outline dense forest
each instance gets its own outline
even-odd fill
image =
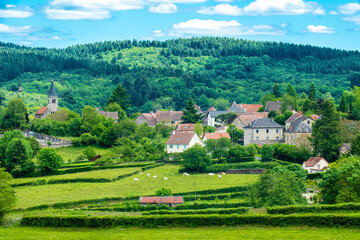
[[[105,107],[107,99],[118,83],[122,84],[131,97],[131,107],[127,109],[128,113],[161,109],[182,109],[191,95],[202,108],[214,106],[221,110],[229,106],[231,102],[254,103],[260,102],[262,97],[272,91],[272,87],[276,82],[283,92],[289,82],[294,86],[299,96],[303,93],[307,94],[312,83],[316,86],[318,97],[332,96],[338,101],[344,90],[348,90],[352,87],[348,78],[350,73],[360,71],[360,53],[356,51],[348,51],[304,45],[270,42],[262,42],[228,38],[203,37],[199,38],[167,40],[163,41],[110,41],[72,46],[63,49],[30,48],[8,43],[0,43],[0,93],[7,101],[11,96],[18,95],[24,98],[26,103],[32,104],[29,108],[31,115],[41,104],[45,104],[51,78],[55,80],[61,106],[80,112],[84,105]],[[18,94],[19,85],[25,91]]]

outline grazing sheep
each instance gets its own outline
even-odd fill
[[[150,177],[150,173],[147,173],[147,177]]]
[[[155,176],[154,174],[153,178],[157,178],[156,174]]]
[[[168,178],[166,177],[164,177],[164,180],[168,180]]]
[[[208,173],[209,177],[210,176],[216,175],[213,173]]]
[[[183,172],[183,176],[188,176],[189,174],[185,172],[184,174]]]
[[[141,174],[143,174],[143,172],[138,173]]]
[[[220,178],[223,176],[219,175],[217,176]]]
[[[226,175],[225,174],[225,172],[218,172],[218,174]]]
[[[136,182],[140,180],[137,178],[132,179],[135,181],[133,182]]]

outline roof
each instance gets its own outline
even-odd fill
[[[106,117],[106,119],[110,119],[108,118],[110,117],[115,120],[118,120],[119,119],[117,110],[116,112],[103,111],[99,111],[98,114],[98,115],[102,115]]]
[[[343,143],[340,148],[344,147],[348,150],[350,150],[351,147],[351,143]]]
[[[172,122],[176,121],[180,121],[182,118],[183,112],[181,111],[157,111],[156,114],[156,122],[158,122],[166,120],[170,120]]]
[[[240,104],[244,110],[244,112],[249,113],[254,113],[256,112],[260,109],[262,105],[260,104]]]
[[[329,164],[323,157],[311,157],[305,162],[304,163],[306,167],[312,167],[316,165],[319,161],[323,159],[325,161]]]
[[[188,145],[192,139],[196,134],[195,132],[185,132],[187,133],[181,132],[175,132],[175,134],[170,136],[166,144],[179,144]]]
[[[206,111],[216,111],[215,107],[213,106],[211,107]]]
[[[210,117],[215,118],[221,114],[229,113],[226,111],[209,111],[208,113]]]
[[[312,133],[312,129],[311,126],[310,126],[303,121],[307,119],[311,119],[311,118],[304,116],[298,118],[297,119],[290,123],[290,128],[287,129],[286,132],[297,133]]]
[[[290,123],[297,119],[298,118],[302,116],[302,114],[297,112],[294,112],[296,113],[292,113],[294,114],[288,118],[285,122],[286,123]]]
[[[245,128],[281,128],[283,127],[279,124],[275,122],[271,119],[267,118],[258,118],[255,120],[250,124],[244,127]]]
[[[235,100],[234,102],[230,108],[229,109],[228,108],[226,112],[242,113],[245,113],[244,109],[242,108],[241,104],[236,104]]]
[[[280,111],[282,103],[282,101],[268,101],[266,104],[265,108],[267,112],[274,111],[272,110],[279,111]]]
[[[251,114],[258,116],[256,117],[260,118],[267,118],[269,113],[267,112],[255,112]]]
[[[229,133],[225,132],[226,133],[205,133],[206,140],[207,139],[219,139],[223,137],[229,139],[231,139]]]
[[[237,117],[243,125],[247,125],[250,124],[250,123],[258,118],[256,115],[252,114],[253,115],[238,115]]]
[[[52,80],[51,85],[48,97],[58,97],[57,94],[54,84],[54,80],[53,82]]]
[[[320,118],[320,116],[318,115],[311,115],[311,117],[314,121]]]
[[[183,203],[183,197],[181,196],[166,196],[162,197],[140,197],[139,199],[140,203],[157,204],[163,204],[161,203],[167,204],[165,203],[172,204],[179,204]]]
[[[48,109],[48,107],[46,106],[42,107],[36,112],[36,115],[43,115]]]
[[[194,131],[194,129],[195,125],[190,123],[186,124],[178,124],[176,128],[177,131]]]

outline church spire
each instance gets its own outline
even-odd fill
[[[50,89],[48,97],[56,97],[57,98],[58,97],[57,94],[54,84],[54,81],[52,80]]]

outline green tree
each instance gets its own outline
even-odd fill
[[[9,101],[7,108],[5,112],[5,127],[10,128],[14,128],[19,127],[22,125],[20,124],[25,124],[27,119],[27,112],[23,99],[18,98],[14,98]]]
[[[193,97],[189,97],[188,101],[183,112],[182,119],[183,122],[186,123],[195,123],[201,121],[202,117],[200,114],[197,114],[197,110],[195,108],[195,104],[192,98]]]
[[[316,100],[316,89],[314,84],[313,82],[309,89],[309,97],[308,97],[310,101],[311,101],[315,102]]]
[[[210,165],[210,157],[208,156],[205,148],[197,144],[194,145],[194,146],[184,151],[181,155],[183,159],[182,164],[184,167],[186,171],[190,171],[200,172],[205,171],[206,167]]]
[[[276,98],[281,98],[282,93],[281,95],[281,93],[279,84],[274,84],[272,93],[275,97]]]
[[[353,140],[352,140],[351,144],[350,153],[353,155],[359,155],[360,157],[360,134],[357,134]]]
[[[286,93],[290,94],[288,95],[294,98],[295,100],[297,97],[297,93],[294,87],[291,83],[288,83],[286,87],[285,93]]]
[[[24,174],[31,172],[34,170],[35,166],[31,159],[33,155],[33,151],[28,141],[27,141],[23,138],[13,138],[9,143],[7,146],[5,153],[6,158],[5,159],[4,163],[7,170],[9,172],[14,176],[18,177],[19,176],[24,176]]]
[[[196,134],[200,137],[202,137],[203,133],[204,133],[204,129],[201,123],[199,122],[197,122],[194,126],[194,130]]]
[[[266,144],[262,146],[261,151],[261,161],[264,162],[268,162],[272,161],[273,157],[273,150],[271,145]]]
[[[116,88],[112,91],[112,95],[108,98],[107,103],[108,106],[111,103],[117,103],[121,108],[122,109],[126,111],[126,109],[130,106],[130,102],[128,93],[127,93],[125,88],[123,88],[121,84],[118,84]]]
[[[101,120],[101,119],[98,114],[95,108],[94,108],[90,106],[85,106],[82,111],[82,124],[90,128],[87,132],[90,132],[93,126],[94,126],[100,122]]]
[[[350,86],[352,89],[355,85],[356,86],[360,87],[360,73],[358,72],[353,72],[349,74],[347,80],[350,81]]]
[[[215,132],[215,128],[211,126],[207,125],[205,126],[204,127],[204,132],[209,133],[214,133]]]
[[[13,192],[11,185],[13,179],[12,178],[10,174],[6,172],[4,168],[0,168],[0,222],[2,222],[2,219],[5,213],[6,213],[10,210],[15,206],[16,198]]]
[[[326,99],[321,106],[321,118],[314,122],[312,126],[312,135],[310,139],[314,147],[314,152],[319,154],[330,162],[332,162],[338,158],[339,154],[339,147],[341,146],[342,142],[340,124],[340,118],[338,113],[335,108],[334,103]]]
[[[225,113],[219,114],[216,118],[216,122],[222,123],[226,125],[230,124],[237,116],[237,114],[232,112],[228,112],[230,113]]]
[[[219,139],[207,139],[205,142],[205,144],[207,152],[211,154],[213,158],[217,158],[219,162],[221,161],[222,157],[226,156],[227,152],[231,145],[231,141],[229,139],[222,137]]]
[[[106,110],[113,112],[118,112],[119,121],[122,120],[127,119],[126,113],[121,107],[118,103],[114,102],[110,103],[109,103],[105,109]]]
[[[37,141],[35,137],[27,137],[25,138],[29,143],[30,144],[32,151],[33,149],[33,156],[35,156],[38,152],[40,149],[40,145],[38,141]]]
[[[83,152],[83,153],[89,161],[91,159],[93,158],[97,155],[94,148],[90,146],[86,147],[84,151]]]
[[[41,170],[45,172],[49,172],[58,170],[62,165],[63,167],[64,162],[62,158],[57,152],[55,149],[51,148],[44,148],[40,150],[38,155],[37,156],[39,166]]]
[[[229,125],[226,131],[228,131],[226,132],[230,135],[232,143],[232,144],[236,144],[236,141],[241,138],[243,138],[244,134],[244,130],[236,128],[236,126],[234,125]]]
[[[155,196],[172,196],[172,192],[170,188],[167,188],[163,187],[159,189],[158,189],[155,194]]]

